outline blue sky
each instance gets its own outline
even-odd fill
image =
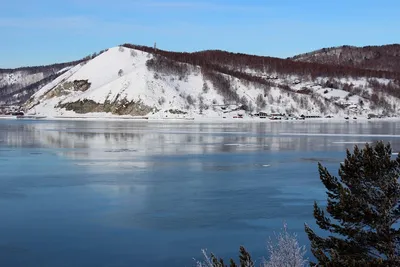
[[[114,0],[110,1],[100,0],[6,0],[1,2],[0,15],[0,68],[47,64],[78,59],[94,52],[126,42],[152,46],[155,41],[160,49],[180,51],[195,51],[209,49],[221,49],[229,51],[280,57],[286,57],[325,47],[344,45],[354,45],[358,46],[400,43],[400,1],[396,0],[301,0],[216,0],[212,1],[194,0]]]

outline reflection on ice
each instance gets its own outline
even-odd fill
[[[252,153],[262,151],[268,152],[289,151],[325,151],[329,149],[341,151],[354,145],[368,142],[372,142],[376,139],[386,138],[393,143],[394,150],[398,148],[399,138],[396,121],[389,124],[384,122],[380,123],[337,124],[317,123],[239,123],[221,124],[186,122],[182,123],[172,123],[114,122],[99,122],[72,121],[44,122],[8,122],[7,130],[0,130],[0,138],[9,147],[44,147],[56,149],[58,154],[74,160],[106,161],[110,160],[109,164],[102,163],[104,167],[112,168],[122,166],[112,162],[148,161],[145,157],[153,157],[159,155],[201,155],[215,153]],[[368,137],[368,140],[351,140],[355,137]]]
[[[332,163],[336,163],[338,162],[337,158],[300,158],[301,161],[318,162],[325,163],[331,162]]]
[[[137,152],[137,150],[135,149],[114,149],[110,150],[106,150],[105,152],[115,153],[128,152]]]
[[[365,145],[367,143],[374,143],[371,141],[335,141],[337,142],[332,142],[332,144],[349,144],[360,145],[358,144]]]
[[[347,137],[372,137],[395,138],[399,138],[400,136],[400,135],[388,134],[347,134],[343,133],[339,134],[325,133],[280,133],[280,135],[285,136],[313,136],[340,137],[346,136]]]

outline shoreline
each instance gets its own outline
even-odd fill
[[[400,122],[400,117],[373,118],[369,119],[366,117],[361,117],[345,119],[345,117],[323,118],[310,118],[302,120],[274,120],[267,118],[250,117],[238,118],[207,117],[176,118],[160,118],[148,116],[135,117],[115,116],[44,116],[26,115],[26,117],[22,117],[9,115],[0,115],[0,120],[12,120],[35,121],[126,121],[133,122],[131,121],[144,122],[162,122],[166,123],[187,122],[214,123],[286,123],[290,122],[295,123],[308,122],[331,123],[371,122],[384,121]]]

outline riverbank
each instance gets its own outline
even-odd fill
[[[281,120],[267,118],[253,117],[244,117],[240,118],[228,117],[207,117],[203,116],[191,117],[167,117],[143,116],[104,116],[102,113],[95,116],[91,115],[75,116],[56,116],[30,115],[22,116],[0,115],[0,119],[23,120],[53,120],[94,121],[135,121],[158,122],[187,122],[222,123],[241,123],[268,122],[272,123],[317,122],[341,123],[344,122],[362,122],[385,121],[400,121],[400,117],[368,118],[363,116],[359,117],[352,117],[348,118],[344,117],[320,118],[290,119],[279,119]]]

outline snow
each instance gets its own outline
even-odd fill
[[[178,76],[157,73],[147,68],[146,62],[153,56],[145,52],[127,48],[113,47],[91,60],[68,69],[63,74],[40,90],[32,97],[27,106],[31,113],[52,117],[99,118],[118,118],[109,112],[81,114],[55,107],[59,104],[70,103],[82,100],[92,100],[97,103],[120,101],[124,99],[128,101],[140,102],[159,111],[147,114],[150,120],[172,120],[179,119],[214,120],[222,121],[231,120],[239,114],[244,114],[244,119],[233,119],[244,121],[261,119],[252,117],[242,111],[222,110],[220,106],[226,102],[209,81],[202,76],[200,67],[191,66],[192,70],[188,76],[180,80]],[[383,110],[379,109],[371,110],[369,100],[356,95],[349,96],[349,92],[339,89],[326,88],[322,85],[327,79],[322,77],[316,81],[303,81],[300,77],[287,75],[283,77],[273,73],[262,73],[249,69],[245,71],[256,75],[277,77],[272,81],[278,85],[289,85],[295,92],[307,87],[314,96],[286,91],[274,86],[265,92],[263,87],[252,83],[247,83],[234,77],[223,75],[230,80],[232,86],[240,98],[244,97],[256,107],[255,101],[260,94],[264,97],[267,106],[256,108],[253,112],[262,111],[268,113],[279,113],[292,114],[296,116],[318,114],[323,115],[332,114],[338,118],[350,115],[365,118],[368,113],[382,114]],[[84,92],[80,91],[69,91],[67,95],[47,97],[48,93],[59,85],[65,82],[72,82],[78,80],[87,80],[91,84],[89,89]],[[367,87],[369,81],[365,78],[358,79],[341,79],[340,82],[353,84],[362,87],[367,91],[372,89]],[[387,95],[386,100],[392,105],[399,101],[395,98]],[[171,109],[184,111],[188,114],[172,114],[167,111]],[[200,97],[208,109],[200,110]],[[202,88],[204,83],[208,84],[209,90],[206,94]],[[187,103],[189,95],[194,100],[194,104]],[[345,105],[344,109],[339,108],[336,104]],[[362,99],[363,107],[358,106]],[[132,116],[121,116],[126,119]],[[236,103],[237,108],[241,103]],[[388,82],[381,78],[382,82]]]
[[[57,70],[57,74],[63,73],[64,72],[69,70],[74,66],[69,66],[67,67],[66,67],[58,71]]]

